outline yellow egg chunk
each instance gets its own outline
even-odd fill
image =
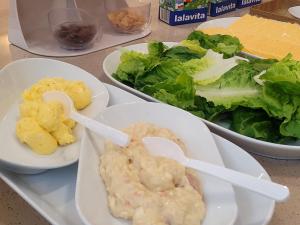
[[[64,119],[63,122],[65,125],[72,129],[76,126],[76,122],[74,120],[70,119]]]
[[[60,123],[58,129],[51,133],[55,138],[58,141],[59,145],[65,145],[73,143],[76,139],[72,132],[72,129],[63,123]]]
[[[39,81],[35,84],[30,87],[30,88],[25,90],[22,95],[24,101],[31,101],[42,100],[42,95],[47,91],[55,90],[60,91],[64,91],[68,81],[62,78],[54,77],[56,78],[46,78]]]
[[[52,154],[55,150],[57,147],[57,142],[53,136],[46,131],[38,124],[34,118],[26,117],[22,118],[17,122],[16,131],[17,136],[22,143],[26,143],[33,151],[39,154],[46,155]]]
[[[20,113],[20,119],[17,123],[16,130],[16,134],[18,138],[22,143],[26,143],[33,151],[39,154],[50,154],[54,152],[58,145],[65,145],[70,144],[76,141],[76,138],[73,133],[72,129],[76,126],[76,122],[71,119],[65,117],[63,109],[63,105],[57,102],[43,102],[43,94],[48,91],[61,91],[66,93],[72,100],[76,109],[82,109],[91,103],[92,94],[90,89],[86,86],[84,82],[78,81],[72,81],[57,77],[46,78],[39,81],[27,89],[22,94],[23,101],[20,105],[19,109]]]
[[[62,122],[63,116],[63,107],[60,103],[56,102],[51,102],[47,103],[41,102],[39,105],[38,112],[36,117],[38,124],[48,131],[51,132],[56,130]]]
[[[20,110],[20,116],[23,117],[36,117],[38,112],[39,104],[41,103],[34,101],[26,101],[22,103],[19,108]]]
[[[83,82],[79,81],[73,81],[68,84],[65,90],[66,92],[70,97],[73,100],[75,108],[78,110],[82,109],[89,105],[91,102],[91,95],[92,95],[90,90]]]

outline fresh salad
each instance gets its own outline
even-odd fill
[[[238,39],[227,35],[207,35],[199,31],[193,31],[187,39],[172,47],[168,47],[161,42],[152,42],[148,44],[148,54],[124,50],[121,56],[121,61],[113,77],[125,84],[151,96],[163,102],[179,107],[207,120],[217,123],[228,123],[230,129],[244,135],[266,141],[284,144],[288,141],[300,139],[300,62],[293,60],[290,54],[280,61],[272,59],[245,59],[236,55],[243,48]]]

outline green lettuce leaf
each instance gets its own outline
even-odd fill
[[[287,136],[293,137],[300,138],[300,118],[299,114],[300,100],[300,96],[296,95],[288,94],[282,91],[281,83],[275,83],[265,82],[263,86],[263,91],[261,99],[262,101],[261,107],[268,113],[270,117],[272,117],[284,120],[280,127],[280,131],[282,135]]]
[[[267,141],[278,142],[282,141],[282,136],[279,131],[279,128],[281,121],[269,117],[267,113],[262,110],[257,110],[246,108],[240,107],[234,110],[232,114],[232,118],[231,129],[241,134],[261,140]]]
[[[234,67],[238,64],[238,58],[232,57],[227,59],[223,59],[223,55],[215,52],[211,50],[208,50],[206,54],[203,58],[191,60],[186,63],[185,62],[185,67],[189,72],[190,75],[194,78],[194,82],[200,85],[206,85],[214,82],[219,79],[222,75]]]
[[[208,85],[198,85],[196,88],[196,95],[206,98],[208,102],[209,101],[213,102],[216,106],[221,105],[228,109],[240,105],[245,105],[251,107],[258,107],[263,104],[259,98],[262,92],[262,87],[258,84],[257,84],[253,78],[255,75],[261,72],[261,70],[265,69],[270,66],[274,61],[264,60],[265,66],[255,67],[256,62],[263,66],[259,59],[255,61],[248,62],[244,61],[240,61],[239,64],[224,74],[215,82]]]
[[[282,60],[275,64],[265,73],[259,78],[264,82],[276,83],[278,88],[283,92],[290,95],[300,95],[300,62],[292,59],[292,57],[290,54],[287,56]]]
[[[233,56],[241,51],[243,47],[239,40],[235,37],[233,37],[229,35],[219,35],[221,34],[213,35],[208,35],[200,31],[194,31],[186,38],[189,40],[198,40],[200,46],[206,49],[211,49],[215,51],[224,55],[224,58],[229,58]]]
[[[183,62],[188,61],[192,59],[197,59],[202,58],[205,53],[206,52],[200,52],[193,50],[188,47],[178,45],[168,49],[164,52],[163,57],[167,59],[175,59],[179,60]]]
[[[161,63],[148,71],[143,73],[142,75],[136,77],[135,87],[139,89],[146,85],[153,85],[166,80],[168,79],[172,79],[172,80],[176,79],[177,76],[182,74],[186,74],[186,72],[183,67],[181,62],[179,60],[175,59],[166,59],[166,60],[159,62]]]
[[[151,56],[160,58],[161,56],[162,58],[163,53],[169,48],[161,42],[153,41],[149,43],[148,44],[148,54]]]
[[[205,49],[200,46],[198,41],[196,40],[184,40],[182,41],[181,41],[179,45],[184,46],[195,52],[196,52],[203,56],[206,54],[206,49]]]
[[[292,55],[288,55],[287,57],[276,63],[265,72],[260,78],[263,82],[263,96],[262,98],[264,103],[263,108],[271,117],[279,118],[284,120],[280,127],[280,131],[282,135],[300,138],[300,116],[299,112],[300,104],[300,62],[292,59]]]
[[[298,108],[297,109],[293,114],[290,119],[290,120],[287,119],[281,124],[280,129],[280,133],[286,136],[294,137],[300,139],[300,104],[298,104]]]
[[[160,63],[158,58],[150,56],[150,55],[137,52],[133,51],[124,51],[121,56],[119,65],[116,72],[113,75],[113,77],[125,84],[131,87],[134,87],[135,83],[137,77],[142,75],[146,72],[152,69],[158,65]]]
[[[194,101],[194,107],[188,109],[188,111],[201,118],[211,121],[218,121],[220,116],[224,113],[228,111],[222,106],[215,106],[212,102],[208,102],[205,98],[199,96],[195,96]]]
[[[148,84],[139,89],[141,91],[161,101],[169,104],[175,106],[185,109],[189,108],[194,107],[195,88],[194,87],[193,82],[191,77],[185,74],[180,74],[182,75],[177,75],[169,77],[165,79],[154,83]]]

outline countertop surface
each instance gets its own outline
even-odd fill
[[[295,225],[300,224],[300,160],[277,160],[253,155],[261,164],[266,170],[274,181],[288,186],[291,193],[290,199],[285,203],[276,204],[275,212],[270,223],[272,225]],[[44,219],[16,193],[0,179],[0,225],[14,224],[30,225],[34,224],[45,225],[49,223]],[[157,19],[158,11],[158,0],[152,0],[152,33],[146,37],[127,44],[145,42],[150,40],[173,41],[179,41],[186,37],[198,24],[191,24],[172,27],[162,22]],[[7,37],[8,11],[7,7],[0,7],[0,68],[15,60],[24,58],[39,57],[9,44]],[[94,75],[102,81],[109,83],[111,82],[105,78],[101,65],[105,56],[109,53],[113,51],[115,47],[85,55],[76,57],[62,58],[57,58],[59,60],[73,64],[80,67]],[[237,10],[224,16],[239,16],[248,12],[248,8],[241,10]]]

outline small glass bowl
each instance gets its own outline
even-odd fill
[[[104,0],[104,4],[107,16],[110,23],[118,32],[131,34],[134,33],[139,33],[143,31],[148,28],[150,24],[150,20],[151,0]]]
[[[77,8],[54,8],[49,11],[48,16],[48,21],[54,36],[54,37],[59,43],[61,47],[66,49],[73,50],[78,50],[87,48],[92,46],[96,39],[99,38],[101,31],[100,26],[96,19],[88,14],[85,10]]]

